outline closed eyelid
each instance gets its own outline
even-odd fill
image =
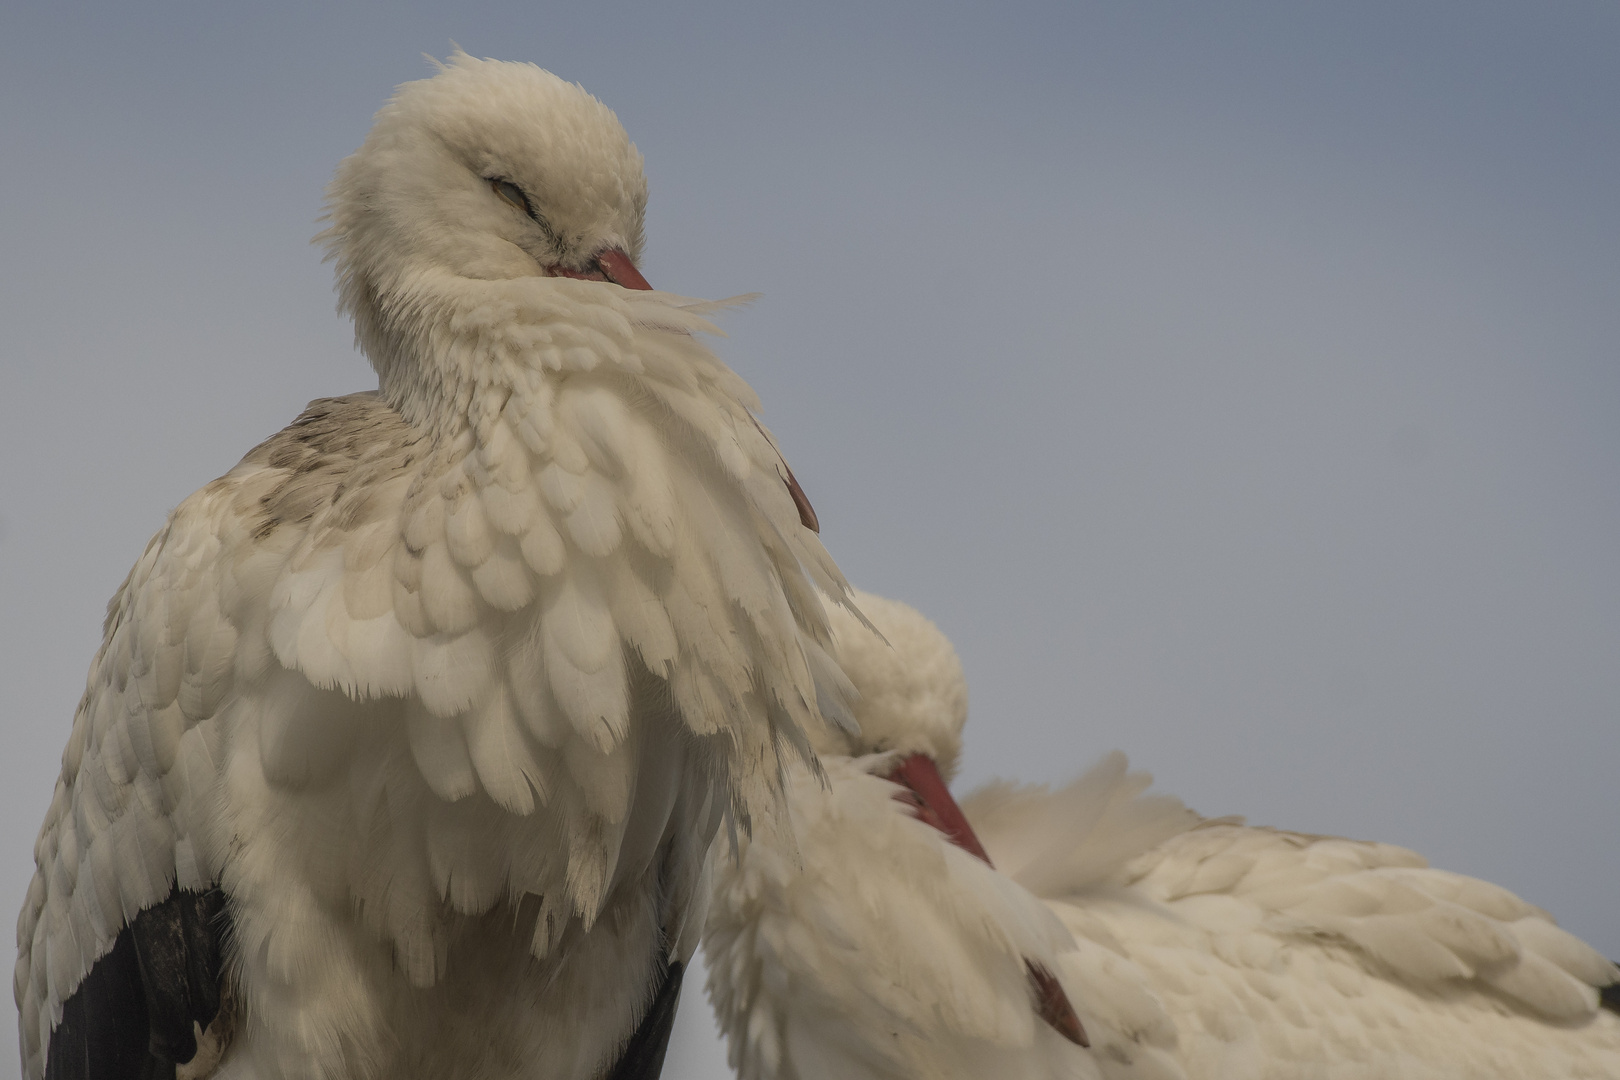
[[[518,186],[504,179],[493,177],[487,180],[492,190],[502,199],[528,216],[533,217],[534,213],[532,206],[527,196]]]
[[[529,217],[541,230],[549,241],[560,251],[566,247],[561,238],[548,221],[536,211],[527,194],[515,184],[499,177],[487,177],[486,181],[497,196]]]

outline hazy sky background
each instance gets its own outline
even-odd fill
[[[106,601],[169,509],[317,397],[375,385],[332,306],[330,271],[310,245],[324,183],[391,90],[455,40],[472,53],[539,62],[607,101],[645,153],[652,191],[645,272],[656,286],[703,297],[763,291],[759,304],[729,317],[722,352],[754,385],[849,577],[931,614],[961,649],[974,694],[962,785],[999,775],[1060,782],[1116,746],[1201,812],[1393,842],[1520,892],[1612,956],[1620,956],[1620,846],[1614,827],[1620,752],[1620,171],[1620,7],[1612,3],[926,4],[703,5],[58,3],[8,6],[0,25],[12,47],[0,73],[0,713],[4,727],[0,910],[15,912]],[[690,986],[669,1077],[723,1076],[702,995]]]

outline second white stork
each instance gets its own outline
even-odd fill
[[[1537,908],[1489,883],[1428,867],[1421,857],[1399,847],[1202,819],[1171,797],[1144,794],[1149,782],[1115,753],[1061,791],[995,783],[954,807],[947,793],[913,781],[937,767],[948,776],[959,755],[967,692],[948,640],[905,605],[859,594],[858,603],[887,638],[887,644],[851,620],[836,619],[837,655],[860,691],[861,737],[838,732],[822,739],[827,783],[803,771],[791,786],[792,833],[758,835],[722,866],[705,938],[712,997],[742,1080],[944,1080],[980,1077],[1136,1080],[1342,1080],[1620,1077],[1620,971]],[[1043,996],[1027,979],[1031,957],[1048,965],[1089,1038],[1082,1047],[1039,1020]]]

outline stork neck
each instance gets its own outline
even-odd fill
[[[384,305],[369,329],[362,326],[359,333],[379,375],[380,389],[386,400],[412,424],[442,439],[460,436],[493,408],[497,413],[506,400],[541,365],[532,339],[544,340],[555,327],[536,333],[544,323],[556,321],[555,304],[525,304],[546,279],[526,278],[486,281],[445,274],[420,276],[411,288]]]
[[[413,359],[379,369],[379,387],[384,399],[414,427],[430,433],[439,442],[453,440],[475,426],[472,418],[483,411],[486,402],[493,404],[497,410],[511,392],[510,384],[497,384],[491,379],[479,380],[476,375],[450,364],[423,362]]]

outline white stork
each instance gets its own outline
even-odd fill
[[[946,1080],[976,1078],[1108,1078],[1112,1080],[1457,1080],[1620,1077],[1620,971],[1542,912],[1495,885],[1436,869],[1403,848],[1201,819],[1172,797],[1143,795],[1150,780],[1115,753],[1061,791],[996,783],[955,806],[925,780],[935,767],[949,776],[959,755],[967,692],[950,645],[928,621],[904,605],[857,593],[857,602],[889,643],[835,615],[837,657],[862,695],[854,708],[864,734],[820,738],[827,783],[800,769],[790,788],[791,831],[759,832],[720,868],[705,937],[711,995],[741,1080]],[[1048,966],[1082,1024],[1089,1048],[1060,1037],[1060,1025],[1041,1022],[1052,999],[1029,979],[1031,959]]]
[[[379,390],[321,401],[175,510],[113,599],[36,850],[37,871],[20,918],[16,977],[24,1074],[32,1080],[118,1080],[155,1077],[614,1080],[657,1076],[681,979],[701,924],[704,854],[726,816],[740,824],[779,801],[781,752],[808,754],[803,735],[842,689],[817,589],[846,595],[805,498],[755,415],[754,394],[699,341],[705,306],[651,290],[638,271],[646,190],[640,157],[611,111],[581,89],[535,67],[457,55],[432,78],[402,85],[329,187],[326,243],[358,341],[379,375]]]

